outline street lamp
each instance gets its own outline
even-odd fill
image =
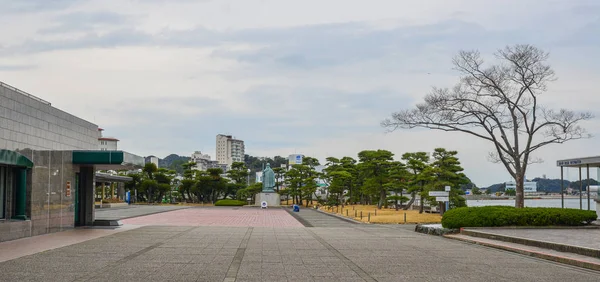
[[[249,178],[251,170],[249,169],[246,171],[248,172],[247,177],[247,186],[249,186]]]

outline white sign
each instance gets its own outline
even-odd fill
[[[251,201],[253,199],[251,198],[247,198],[247,201]]]
[[[267,208],[268,205],[266,201],[262,201],[261,204],[261,208]]]
[[[445,186],[445,190],[446,192],[450,192],[451,191],[451,187],[449,186]]]
[[[449,196],[449,192],[441,191],[429,191],[429,196],[436,197],[447,197]]]
[[[449,201],[449,197],[436,197],[436,201],[441,202],[447,202]]]

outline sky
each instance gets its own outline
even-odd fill
[[[452,57],[461,50],[478,50],[488,57],[496,50],[512,44],[532,44],[550,53],[549,61],[558,76],[540,100],[545,106],[597,113],[600,106],[597,79],[600,75],[600,2],[593,0],[512,0],[499,1],[453,0],[406,1],[395,0],[221,0],[0,0],[0,80],[50,102],[56,107],[99,125],[105,134],[120,139],[119,148],[143,156],[189,155],[197,149],[214,157],[216,134],[230,134],[245,141],[246,153],[255,156],[270,156],[300,153],[323,160],[327,157],[356,156],[360,150],[389,149],[399,158],[404,152],[431,151],[438,147],[456,150],[467,175],[480,187],[511,180],[501,164],[490,163],[486,157],[493,148],[489,143],[461,134],[418,129],[387,132],[379,123],[394,112],[413,107],[434,87],[452,87],[459,75],[452,68]],[[530,167],[526,177],[559,177],[556,159],[600,155],[598,137],[545,147],[535,154],[545,162]],[[594,119],[583,124],[594,136],[600,131],[600,120]],[[577,172],[571,169],[565,176],[575,181]]]

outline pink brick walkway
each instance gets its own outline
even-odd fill
[[[263,210],[256,208],[240,208],[235,210],[232,208],[192,208],[173,211],[127,219],[120,221],[124,224],[139,225],[158,225],[181,226],[231,226],[254,227],[304,227],[299,222],[290,215],[284,209],[271,209]]]

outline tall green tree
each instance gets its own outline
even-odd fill
[[[431,165],[435,179],[432,184],[432,190],[443,191],[445,186],[450,186],[451,190],[449,194],[450,204],[450,208],[466,206],[466,199],[461,195],[464,195],[464,191],[460,189],[461,185],[470,183],[470,181],[463,172],[464,171],[457,156],[458,152],[456,151],[449,151],[443,148],[436,148],[433,153],[433,161]]]
[[[415,153],[406,153],[402,155],[402,158],[405,162],[406,168],[409,173],[408,182],[408,191],[411,195],[411,198],[404,208],[406,211],[414,202],[417,194],[423,196],[426,190],[426,184],[431,178],[432,171],[429,165],[429,155],[425,152],[417,152]],[[423,213],[424,197],[421,197],[419,212]]]
[[[377,205],[380,210],[387,202],[386,198],[387,196],[387,190],[390,179],[390,170],[392,167],[393,158],[394,154],[389,151],[385,150],[367,150],[359,152],[358,157],[360,162],[358,166],[365,178],[364,188],[366,193],[378,195],[379,200]]]

